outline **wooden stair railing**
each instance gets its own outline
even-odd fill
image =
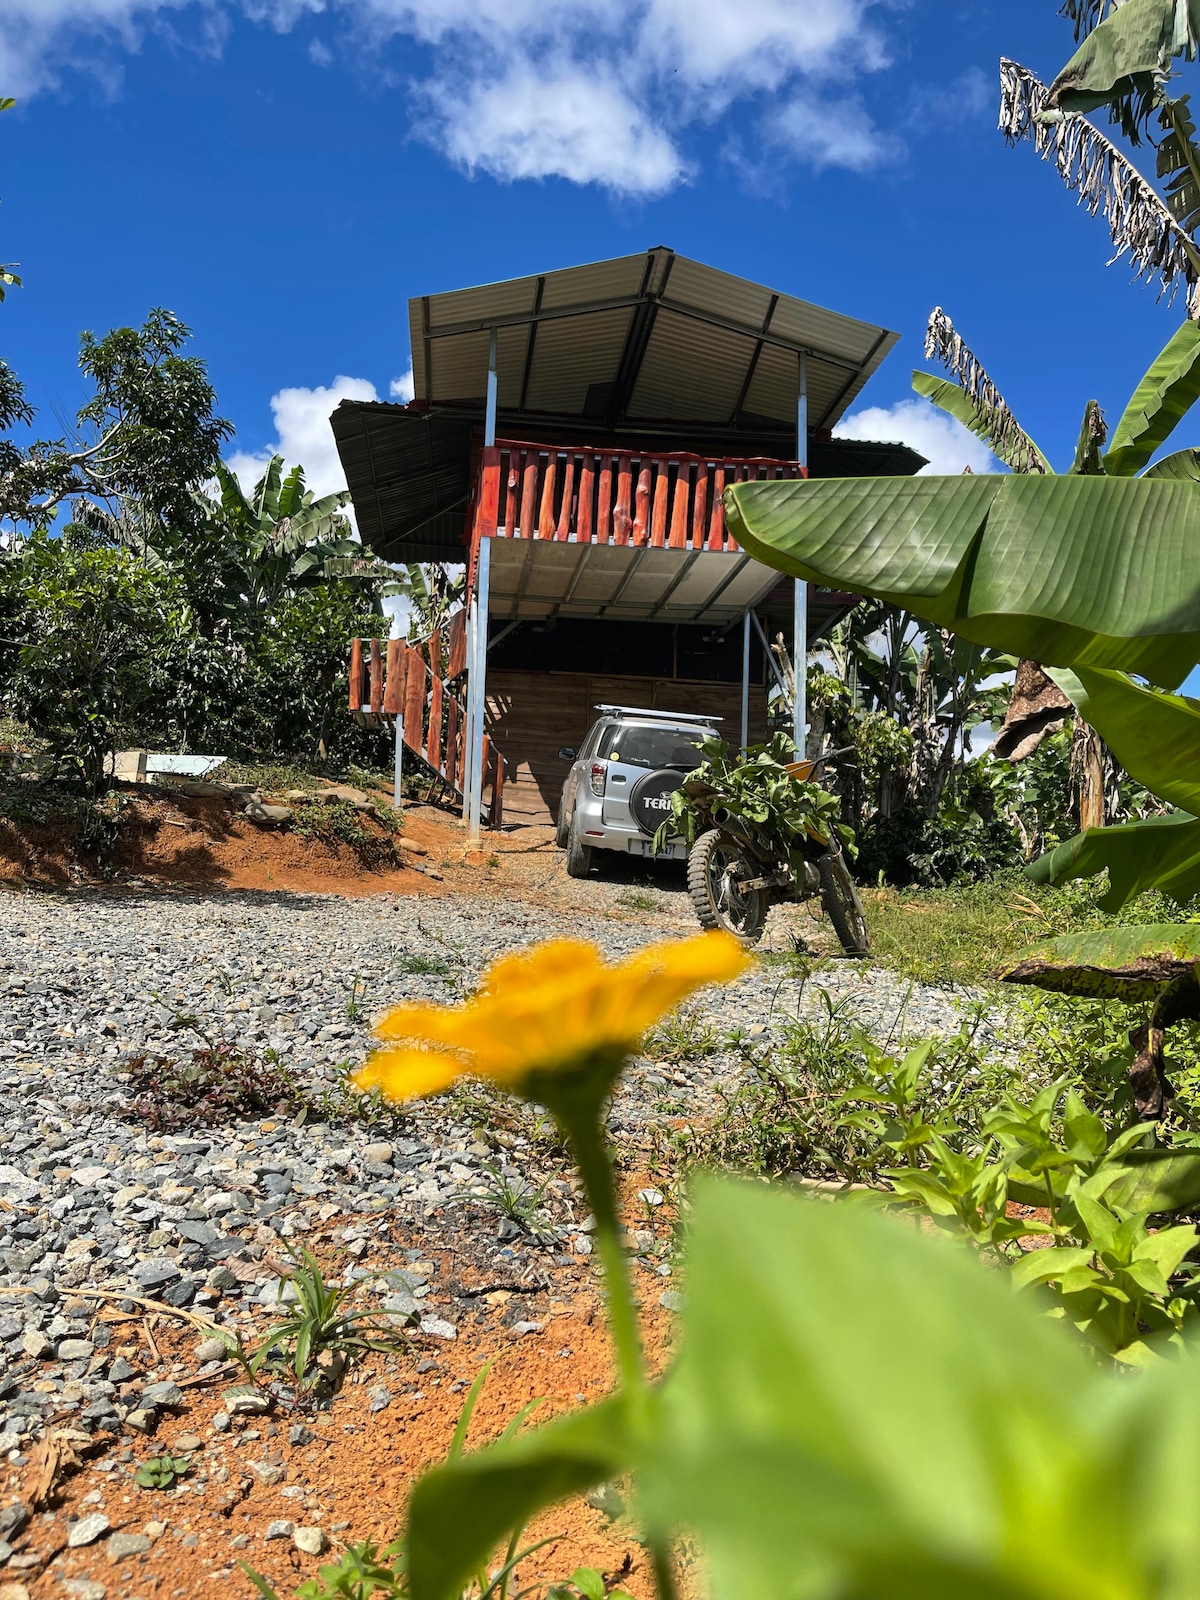
[[[351,640],[349,675],[349,711],[354,717],[402,716],[404,744],[435,774],[431,795],[441,786],[462,801],[466,708],[458,689],[466,669],[466,613],[460,610],[451,617],[445,630],[435,630],[428,639],[411,644],[401,640]],[[504,767],[500,752],[485,733],[483,741],[484,815],[490,829],[500,828],[503,817]]]

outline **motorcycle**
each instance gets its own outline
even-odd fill
[[[845,953],[859,957],[869,952],[869,937],[862,904],[850,874],[836,828],[830,827],[828,839],[809,825],[802,835],[788,834],[730,810],[722,793],[701,778],[686,779],[681,789],[696,820],[697,833],[687,861],[688,891],[702,928],[727,930],[748,947],[760,939],[770,905],[781,902],[819,897]],[[836,751],[816,762],[802,760],[785,764],[784,771],[799,783],[808,780],[820,764],[846,752]]]

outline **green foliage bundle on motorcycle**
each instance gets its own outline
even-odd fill
[[[807,835],[827,844],[836,836],[852,855],[854,851],[853,831],[839,820],[839,798],[812,781],[795,776],[787,767],[797,761],[796,748],[786,734],[776,733],[767,744],[750,746],[743,752],[731,752],[727,742],[712,738],[701,744],[702,762],[671,796],[672,815],[657,830],[653,844],[657,854],[671,836],[682,836],[691,848],[699,833],[714,825],[714,811],[727,811],[766,833],[777,835],[784,844]]]

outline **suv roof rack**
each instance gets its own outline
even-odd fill
[[[606,704],[597,704],[593,708],[602,713],[612,713],[630,716],[643,717],[658,721],[710,725],[721,722],[723,718],[716,716],[680,713],[629,706]]]

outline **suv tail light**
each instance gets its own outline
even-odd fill
[[[597,761],[591,764],[589,775],[590,786],[593,794],[598,797],[603,796],[608,763]]]

